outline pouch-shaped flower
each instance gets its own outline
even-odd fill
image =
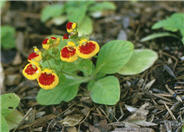
[[[42,58],[41,53],[42,52],[38,50],[40,49],[34,48],[34,52],[33,52],[29,54],[28,59],[29,62],[34,61],[39,62]]]
[[[90,58],[94,56],[98,53],[100,48],[97,42],[93,41],[81,40],[77,48],[77,55],[82,58],[86,59]]]
[[[78,55],[76,53],[76,48],[75,43],[71,42],[68,42],[68,45],[63,48],[62,49],[60,53],[60,57],[62,61],[69,62],[73,62],[78,59]]]
[[[37,79],[38,83],[40,87],[46,90],[52,89],[57,86],[59,82],[59,78],[58,77],[52,70],[48,69],[44,69],[41,73]]]
[[[30,80],[34,80],[37,79],[41,72],[41,70],[38,64],[39,63],[34,62],[30,62],[32,63],[27,64],[23,70],[23,74],[26,78]]]
[[[67,32],[70,33],[75,31],[77,24],[76,23],[68,22],[66,26]]]

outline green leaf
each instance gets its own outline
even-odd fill
[[[111,2],[102,2],[100,3],[96,3],[93,7],[92,5],[89,9],[90,12],[96,12],[106,10],[115,10],[116,8],[115,4]]]
[[[10,26],[1,26],[1,42],[2,46],[4,49],[8,49],[15,48],[16,47],[15,42],[15,28],[14,28]]]
[[[152,27],[152,29],[155,29],[162,28],[169,31],[175,32],[179,30],[183,30],[184,28],[184,13],[174,13],[174,14],[167,18],[167,19],[159,21],[160,22],[155,23]]]
[[[1,129],[0,127],[1,132],[9,132],[8,124],[7,123],[3,115],[1,115],[1,127],[0,125]]]
[[[140,73],[144,71],[153,65],[153,63],[157,60],[158,56],[157,53],[151,50],[145,49],[141,50],[134,50],[134,52],[130,60],[129,61],[118,73],[124,75],[132,75]]]
[[[157,33],[151,34],[141,39],[141,42],[149,41],[150,40],[163,37],[174,37],[178,39],[178,38],[179,37],[174,34],[167,32],[160,32],[162,33]]]
[[[90,0],[81,0],[79,1],[68,1],[65,3],[65,7],[66,9],[69,8],[75,7],[86,6],[87,7],[95,3],[95,1],[93,0],[88,1]]]
[[[91,34],[93,30],[93,26],[92,21],[89,17],[86,16],[78,27],[78,33],[79,37],[87,35],[90,35]]]
[[[41,21],[44,22],[51,18],[57,17],[61,15],[63,12],[64,14],[64,6],[60,4],[52,4],[54,5],[49,5],[43,8],[42,12],[41,13]]]
[[[119,101],[120,97],[120,86],[119,81],[116,77],[112,76],[107,76],[109,77],[106,77],[95,82],[91,90],[91,97],[93,101],[100,104],[113,105],[117,103]]]
[[[66,9],[67,15],[69,21],[77,23],[79,25],[80,25],[84,18],[86,14],[87,8],[88,7],[84,4],[79,5],[74,7],[71,6]]]
[[[1,0],[0,3],[0,9],[3,7],[6,1],[7,0]]]
[[[5,118],[6,120],[10,130],[17,127],[22,120],[23,120],[23,115],[18,111],[16,110],[12,112],[7,116]]]
[[[82,59],[79,63],[78,65],[78,69],[83,72],[85,76],[91,75],[93,70],[94,66],[91,60],[87,59]]]
[[[101,49],[98,56],[97,62],[97,66],[96,70],[107,74],[110,74],[118,72],[129,60],[133,53],[134,47],[132,43],[128,41],[117,40],[113,40],[105,44]]]
[[[64,80],[63,78],[61,79],[60,77],[60,81],[59,83],[56,87],[51,90],[47,90],[41,89],[38,94],[36,100],[37,98],[38,103],[42,105],[47,105],[60,104],[62,100],[63,101],[69,101],[73,99],[77,94],[79,86],[79,84],[73,80],[69,79]]]
[[[15,110],[18,105],[19,105],[20,99],[17,95],[13,93],[8,93],[10,94],[5,94],[1,95],[1,103],[2,101],[1,106],[1,112],[3,116],[6,116]]]

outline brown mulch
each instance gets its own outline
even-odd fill
[[[94,20],[94,32],[91,38],[98,41],[102,45],[111,40],[118,39],[126,39],[134,43],[135,48],[147,48],[152,49],[158,53],[159,58],[153,66],[141,74],[134,76],[126,76],[116,75],[121,83],[121,98],[118,104],[114,106],[99,105],[92,102],[86,89],[85,84],[81,86],[78,96],[70,102],[63,102],[59,105],[43,106],[39,105],[35,99],[39,88],[36,82],[26,80],[21,73],[22,69],[27,62],[26,57],[32,50],[33,46],[41,47],[42,40],[48,35],[53,34],[63,35],[65,31],[65,24],[59,26],[47,25],[40,21],[40,12],[43,7],[48,4],[52,4],[54,2],[40,2],[13,1],[7,2],[2,12],[2,17],[1,21],[2,25],[10,25],[16,28],[16,37],[17,49],[13,49],[8,51],[2,50],[2,56],[5,79],[4,83],[5,87],[4,91],[9,92],[15,92],[21,99],[21,104],[17,109],[26,115],[25,120],[13,131],[22,132],[44,131],[54,132],[58,132],[62,131],[73,132],[79,131],[84,132],[106,132],[110,131],[119,132],[126,132],[130,131],[137,132],[147,132],[158,131],[163,132],[170,131],[179,132],[184,122],[184,70],[183,55],[184,47],[180,41],[169,37],[152,40],[144,43],[140,42],[141,38],[156,31],[151,30],[151,26],[156,22],[176,12],[184,12],[184,2],[123,2],[121,1],[115,2],[117,9],[115,12]],[[124,33],[123,35],[119,33]]]

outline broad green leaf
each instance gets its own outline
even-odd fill
[[[86,16],[78,27],[78,35],[81,36],[90,35],[91,34],[93,30],[93,26],[92,21],[89,17]]]
[[[10,130],[17,127],[22,120],[23,119],[23,115],[18,111],[16,110],[12,112],[7,116],[5,118],[6,120]]]
[[[116,8],[115,4],[111,2],[99,2],[101,3],[97,3],[89,8],[89,11],[92,12],[97,12],[105,10],[115,10]]]
[[[9,132],[9,128],[7,123],[3,115],[1,115],[1,120],[0,131],[3,132]]]
[[[54,5],[49,5],[43,8],[42,12],[41,13],[41,21],[44,22],[51,18],[57,17],[61,15],[63,12],[64,14],[64,6],[60,4],[52,4]]]
[[[92,88],[91,89],[91,97],[93,101],[100,104],[113,105],[114,105],[119,101],[120,97],[120,86],[119,81],[116,77],[112,76],[107,76],[109,77],[106,77],[95,82]]]
[[[1,42],[2,46],[4,49],[8,49],[15,48],[16,47],[15,42],[15,28],[14,28],[10,26],[1,26]]]
[[[175,13],[166,19],[162,20],[158,22],[152,26],[152,29],[155,29],[162,28],[169,31],[175,32],[179,30],[180,30],[180,33],[184,28],[184,13]]]
[[[144,71],[150,67],[151,67],[158,57],[157,53],[151,50],[145,49],[141,50],[134,50],[134,52],[131,58],[128,63],[124,66],[122,68],[118,73],[124,75],[132,75],[140,73]]]
[[[17,95],[13,93],[8,93],[10,94],[4,94],[0,96],[1,98],[1,112],[3,116],[6,116],[15,110],[18,105],[19,105],[20,99]]]
[[[83,72],[85,76],[91,75],[91,74],[93,70],[94,66],[91,60],[87,59],[83,59],[79,62],[78,67],[78,69]]]
[[[3,7],[6,1],[7,0],[1,0],[0,3],[0,9]]]
[[[129,60],[133,53],[134,49],[134,47],[132,43],[128,41],[117,40],[113,40],[105,44],[101,49],[98,56],[97,62],[97,66],[96,70],[107,74],[110,74],[118,72]]]
[[[77,23],[79,25],[80,25],[84,18],[86,14],[87,8],[87,6],[83,4],[81,5],[80,5],[76,7],[69,7],[66,9],[67,15],[69,21]]]
[[[79,1],[67,1],[65,4],[65,8],[76,7],[80,7],[81,5],[84,6],[88,7],[89,6],[95,3],[95,1],[93,0],[88,1],[90,0],[81,0]]]
[[[151,34],[141,39],[141,42],[149,41],[150,40],[163,37],[173,37],[177,38],[179,37],[174,34],[167,32],[159,32],[161,33],[157,33]]]
[[[77,94],[79,86],[79,84],[73,80],[65,79],[65,80],[60,78],[59,83],[56,87],[51,90],[47,90],[41,89],[38,94],[36,100],[37,98],[38,103],[42,105],[48,105],[59,104],[63,101],[69,101],[73,99]]]

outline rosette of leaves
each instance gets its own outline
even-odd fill
[[[1,102],[1,132],[8,132],[12,129],[18,126],[18,125],[23,118],[22,114],[18,111],[16,109],[17,106],[19,105],[20,99],[17,95],[13,93],[8,93],[10,94],[4,94],[0,96]]]
[[[59,84],[54,88],[50,90],[46,90],[42,89],[38,92],[37,99],[38,103],[45,105],[59,104],[63,101],[67,102],[71,100],[76,97],[81,83],[87,83],[87,88],[90,94],[91,98],[94,102],[99,104],[114,105],[120,100],[120,86],[119,79],[112,74],[117,73],[124,75],[134,75],[142,72],[149,68],[154,63],[157,58],[157,53],[151,50],[146,49],[136,50],[134,49],[134,45],[129,41],[113,40],[105,44],[101,48],[98,54],[96,64],[90,59],[79,59],[72,63],[62,62],[59,57],[59,52],[65,45],[66,41],[75,41],[71,39],[62,41],[57,48],[59,49],[53,49],[44,54],[47,56],[47,60],[42,60],[41,65],[42,68],[50,68],[54,70],[58,74],[59,78]],[[49,66],[49,63],[53,65]]]
[[[162,32],[156,33],[149,35],[141,40],[142,42],[150,40],[157,38],[164,37],[173,37],[178,39],[182,41],[183,45],[184,43],[184,13],[175,13],[173,14],[167,18],[163,20],[159,21],[152,26],[152,29],[159,29],[161,28],[167,31],[171,31],[169,32]],[[181,34],[179,35],[175,34],[178,32]]]
[[[61,3],[49,5],[43,8],[42,12],[41,13],[41,21],[43,22],[47,22],[49,19],[51,23],[52,22],[53,22],[57,25],[60,25],[64,23],[65,21],[69,21],[74,22],[78,24],[78,32],[79,36],[88,35],[92,33],[93,27],[93,22],[91,18],[93,16],[96,14],[99,14],[107,10],[115,10],[116,8],[116,6],[111,2],[97,2],[92,0],[88,1],[84,0],[82,1],[70,1],[66,2],[63,4]]]

